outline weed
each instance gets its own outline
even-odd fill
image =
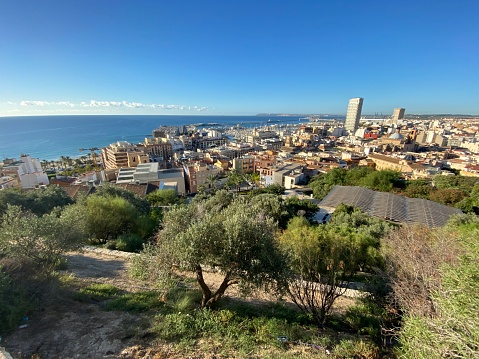
[[[14,329],[19,323],[22,317],[34,308],[34,302],[27,290],[23,285],[12,280],[7,274],[0,271],[0,334],[4,334]]]
[[[334,357],[343,359],[350,358],[373,359],[378,359],[381,357],[379,349],[374,345],[372,343],[361,340],[353,339],[344,339],[335,347],[334,352]]]
[[[197,307],[201,300],[202,293],[198,290],[190,290],[186,288],[182,287],[175,287],[167,294],[166,298],[166,302],[169,309],[173,312],[180,312],[187,313],[192,311]]]
[[[74,293],[74,299],[83,302],[99,302],[104,301],[108,299],[111,299],[120,294],[121,290],[116,287],[112,285],[106,284],[90,284],[88,287],[82,288],[77,292]]]
[[[380,318],[375,315],[371,311],[371,307],[362,303],[357,305],[350,307],[344,317],[344,322],[355,332],[359,334],[366,334],[377,339],[380,335]]]
[[[106,310],[114,311],[112,310],[131,312],[144,312],[150,310],[158,310],[163,308],[164,304],[160,299],[157,292],[149,291],[150,292],[129,293],[123,294],[115,297],[104,304],[103,308]]]

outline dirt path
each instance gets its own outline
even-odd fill
[[[134,344],[131,340],[142,320],[140,315],[121,312],[109,312],[100,310],[97,304],[83,303],[73,300],[70,293],[59,291],[40,308],[36,312],[26,323],[27,327],[18,329],[4,340],[2,344],[14,358],[117,358],[123,349]],[[67,268],[65,272],[86,283],[108,283],[126,290],[135,290],[138,286],[127,276],[128,263],[126,257],[107,255],[100,252],[86,251],[82,253],[71,253],[67,255]]]
[[[68,288],[59,289],[57,285],[52,294],[48,293],[47,298],[29,319],[24,328],[18,329],[0,342],[14,358],[42,359],[51,358],[180,358],[170,351],[168,345],[151,349],[138,342],[138,338],[148,327],[147,316],[122,312],[110,312],[101,310],[97,303],[84,303],[74,300]],[[122,252],[94,249],[88,249],[80,253],[68,253],[67,258],[67,267],[63,274],[72,276],[76,282],[86,286],[91,283],[108,283],[129,292],[152,289],[128,277],[129,264],[128,259],[131,255]],[[257,292],[246,301],[252,304],[260,305],[275,299],[264,293]],[[206,283],[219,285],[222,279],[221,275],[214,273],[205,273]],[[342,311],[352,303],[352,299],[342,298],[335,305],[337,311]],[[230,288],[227,295],[238,300],[239,294],[236,288]],[[204,353],[193,358],[210,358]]]

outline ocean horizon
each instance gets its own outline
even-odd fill
[[[301,122],[301,116],[225,116],[217,115],[213,116],[197,115],[109,115],[55,115],[53,116],[34,116],[0,117],[0,159],[11,158],[19,158],[21,154],[27,154],[40,160],[58,160],[60,156],[79,157],[88,153],[79,151],[80,148],[101,148],[118,141],[127,141],[133,143],[138,143],[144,141],[145,137],[151,137],[153,130],[160,126],[174,126],[216,123],[225,126],[233,126],[240,124],[246,127],[265,126],[269,124],[289,124]]]

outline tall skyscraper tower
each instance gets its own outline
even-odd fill
[[[348,131],[349,135],[354,135],[358,127],[362,109],[363,98],[350,98],[345,123],[345,129]]]
[[[404,119],[405,108],[395,108],[393,112],[393,117],[392,115],[391,123],[396,124],[397,124],[398,120]]]

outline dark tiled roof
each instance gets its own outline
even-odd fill
[[[92,193],[93,191],[93,187],[89,186],[73,185],[69,185],[71,186],[66,186],[61,188],[73,199],[76,199],[78,195],[84,193],[82,194],[88,195]]]
[[[401,223],[422,223],[429,227],[439,227],[445,225],[448,220],[453,214],[462,213],[459,209],[443,205],[433,201],[415,198],[409,198],[389,193],[374,191],[366,188],[349,186],[335,186],[321,202],[319,207],[330,207],[335,208],[342,203],[351,206],[357,207],[372,216]]]
[[[125,183],[123,184],[116,184],[116,186],[120,187],[141,197],[143,197],[146,195],[147,185],[148,184],[139,184],[129,183]]]

